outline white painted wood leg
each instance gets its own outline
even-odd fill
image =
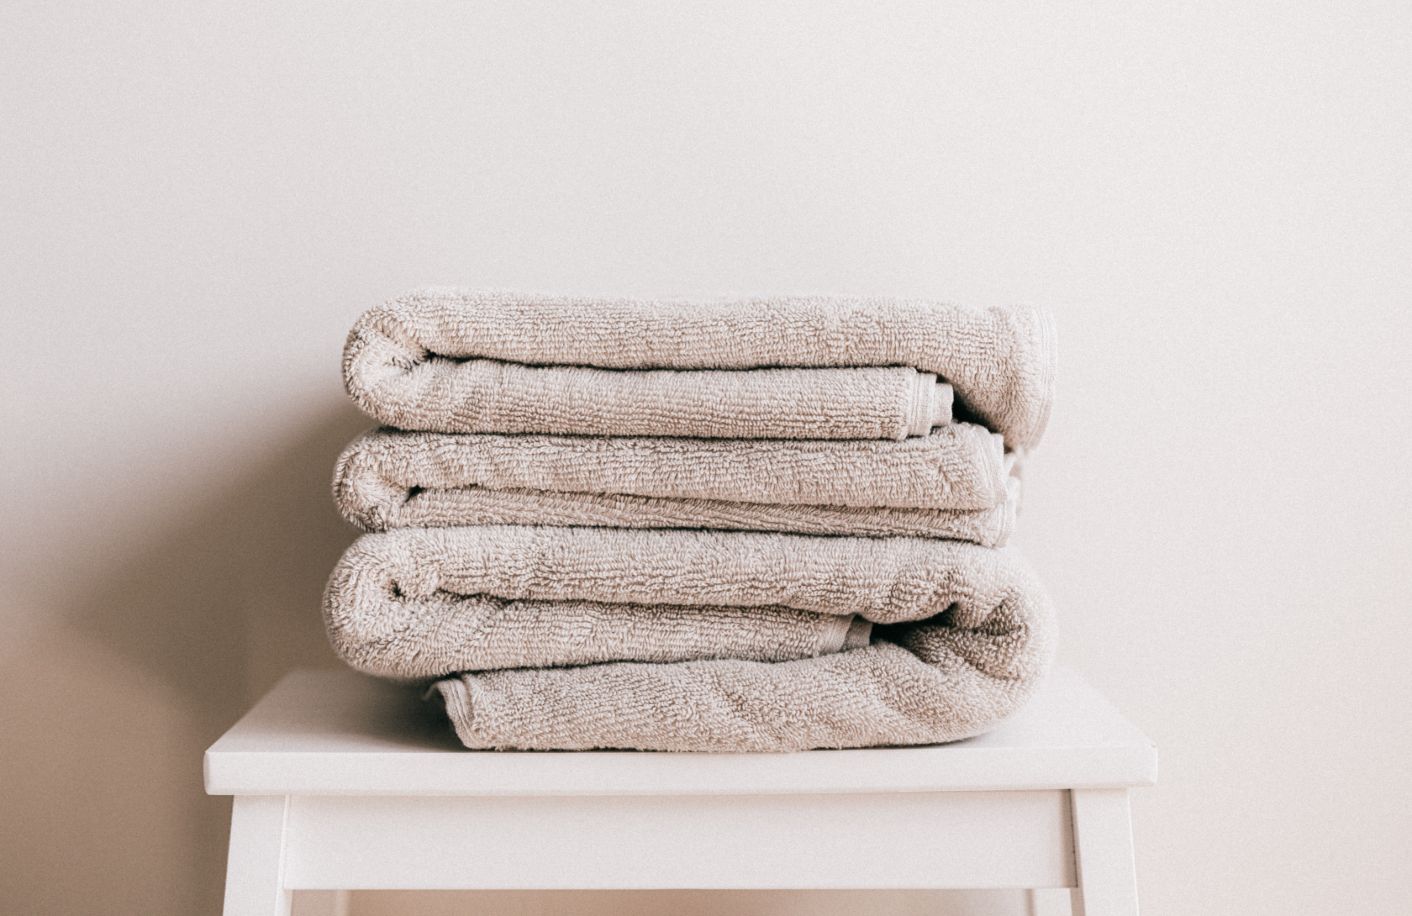
[[[288,801],[286,796],[234,796],[223,916],[291,916],[293,893],[284,887],[285,830]]]
[[[1079,888],[1073,896],[1075,916],[1138,916],[1135,864],[1128,789],[1086,789],[1072,791],[1074,843]]]
[[[1027,916],[1073,916],[1071,892],[1063,888],[1041,888],[1029,890],[1027,900],[1028,907]]]

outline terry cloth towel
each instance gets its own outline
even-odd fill
[[[361,408],[386,425],[425,431],[824,439],[899,439],[923,434],[952,420],[954,392],[963,415],[1001,433],[1011,448],[1033,447],[1043,431],[1051,401],[1055,352],[1051,319],[1041,310],[970,309],[926,301],[870,298],[785,297],[721,301],[595,299],[430,289],[372,308],[355,322],[344,351],[344,379],[349,394]]]
[[[993,546],[1001,544],[1013,528],[1020,482],[1011,472],[1017,455],[1005,453],[1000,437],[976,425],[962,423],[938,429],[929,436],[898,441],[731,440],[675,438],[466,435],[375,430],[356,439],[341,455],[335,472],[334,499],[345,518],[366,530],[499,524],[533,524],[642,528],[701,528],[868,536],[903,535],[957,539]]]
[[[930,743],[958,739],[984,731],[1024,702],[1052,654],[1050,612],[1042,591],[1008,553],[955,542],[907,538],[843,538],[738,532],[511,527],[408,529],[362,535],[339,562],[325,596],[325,618],[334,648],[355,668],[379,675],[414,680],[471,671],[436,683],[458,734],[468,747],[546,749],[625,748],[708,751],[751,751]]]

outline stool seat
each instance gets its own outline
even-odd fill
[[[342,670],[293,671],[205,753],[207,793],[235,796],[226,914],[288,913],[292,890],[367,888],[854,888],[1009,887],[1073,889],[1075,912],[1137,913],[1127,790],[1156,782],[1156,751],[1151,742],[1073,672],[1057,668],[1023,710],[986,735],[942,746],[758,754],[681,754],[614,751],[565,753],[469,751],[461,747],[443,713],[412,690]]]

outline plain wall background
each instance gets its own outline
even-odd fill
[[[289,666],[333,664],[316,608],[326,571],[354,534],[336,518],[326,488],[337,449],[365,423],[342,399],[339,347],[355,314],[383,298],[424,283],[601,293],[833,292],[919,294],[975,303],[1044,302],[1059,314],[1062,368],[1059,404],[1031,472],[1021,540],[1062,608],[1063,660],[1084,672],[1160,744],[1161,785],[1134,800],[1140,885],[1147,914],[1411,912],[1411,486],[1412,6],[1393,3],[1113,3],[1036,7],[990,3],[820,3],[98,4],[5,3],[0,9],[0,379],[0,539],[0,910],[8,913],[191,914],[217,911],[229,802],[201,796],[200,752]],[[355,898],[355,913],[546,912],[1008,912],[1016,895],[367,896]]]

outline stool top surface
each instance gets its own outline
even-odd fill
[[[1025,707],[988,734],[950,744],[922,747],[828,750],[783,754],[683,754],[622,751],[566,752],[471,751],[462,748],[438,705],[420,700],[418,690],[375,680],[349,670],[298,670],[287,675],[205,753],[205,787],[213,795],[470,795],[503,796],[625,795],[726,795],[1060,789],[1153,785],[1158,757],[1152,743],[1074,672],[1057,667]]]

